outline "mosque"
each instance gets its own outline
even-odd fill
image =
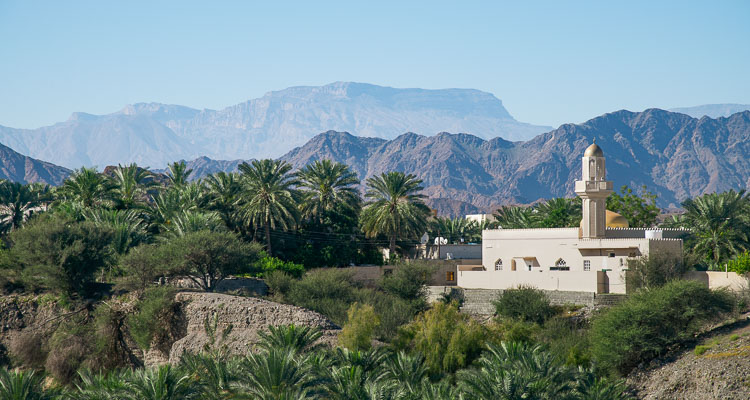
[[[574,228],[510,229],[496,229],[484,230],[482,234],[482,266],[458,266],[457,286],[465,288],[504,289],[526,284],[544,290],[575,291],[601,293],[626,293],[625,276],[629,260],[655,252],[670,253],[681,257],[683,244],[680,238],[682,231],[645,228],[630,228],[626,219],[622,216],[606,209],[606,200],[613,192],[613,182],[606,180],[605,156],[602,149],[594,142],[585,151],[582,158],[582,179],[575,182],[575,192],[582,200],[582,218],[580,227]]]

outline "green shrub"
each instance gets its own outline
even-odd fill
[[[436,267],[426,262],[415,262],[402,263],[397,266],[390,275],[384,275],[380,280],[378,286],[387,293],[390,293],[403,299],[414,303],[416,308],[420,310],[425,310],[427,305],[426,298],[426,285],[429,283],[431,276],[435,271]]]
[[[403,299],[395,295],[367,288],[357,290],[357,301],[362,303],[371,305],[379,317],[380,323],[376,329],[376,335],[380,340],[389,341],[396,336],[400,327],[412,321],[415,315],[420,311],[414,303]]]
[[[245,243],[234,233],[204,231],[187,233],[183,236],[172,239],[162,245],[159,251],[159,258],[163,264],[153,266],[158,270],[163,270],[174,276],[186,276],[204,290],[213,291],[218,284],[229,275],[239,274],[251,272],[252,266],[263,252],[262,247],[256,243]]]
[[[13,244],[11,250],[12,256],[23,267],[22,278],[25,286],[32,289],[46,289],[60,292],[70,295],[85,295],[90,292],[96,272],[110,262],[112,256],[110,244],[112,233],[89,222],[77,222],[49,215],[42,215],[35,218],[25,227],[11,232],[10,239]]]
[[[411,323],[403,327],[393,345],[398,349],[406,349],[422,354],[425,358],[426,365],[431,376],[435,378],[447,373],[451,373],[470,364],[481,352],[487,338],[487,331],[483,326],[466,315],[459,312],[456,304],[446,304],[437,302],[432,308],[421,314]]]
[[[541,290],[528,286],[522,286],[517,288],[503,290],[494,303],[497,314],[504,317],[518,319],[529,322],[533,322],[541,324],[555,313],[546,294]]]
[[[151,244],[143,244],[130,250],[125,256],[120,259],[120,266],[124,271],[125,276],[120,284],[123,288],[130,289],[144,289],[148,286],[153,284],[158,277],[163,275],[167,272],[165,268],[165,256],[162,246]]]
[[[537,336],[540,341],[547,344],[550,352],[560,361],[567,365],[587,367],[590,365],[590,355],[586,328],[586,324],[576,319],[560,316],[555,316],[548,320],[539,331]]]
[[[727,262],[727,270],[741,275],[745,275],[750,273],[750,253],[744,252],[736,257],[736,258]]]
[[[310,271],[300,280],[293,284],[286,299],[292,304],[319,312],[329,318],[334,322],[341,325],[345,322],[349,305],[357,300],[357,285],[349,271],[338,269],[319,269]]]
[[[669,346],[691,338],[710,321],[720,318],[734,308],[734,297],[726,291],[712,291],[699,282],[691,281],[672,281],[660,288],[643,290],[632,295],[623,303],[611,308],[593,320],[590,339],[593,358],[604,368],[612,372],[618,372],[624,375],[641,362],[651,359],[663,353]]]
[[[339,335],[338,339],[341,346],[352,350],[366,350],[370,349],[375,330],[380,323],[380,320],[373,307],[369,305],[362,305],[357,303],[352,304],[347,313],[347,321]]]
[[[174,331],[175,327],[176,305],[174,299],[175,289],[168,287],[155,287],[146,290],[137,305],[135,313],[128,316],[127,323],[131,336],[138,346],[145,350],[149,350],[152,344],[156,344],[160,350],[168,352],[168,347],[174,339]]]
[[[271,257],[266,256],[256,262],[255,267],[257,271],[255,275],[262,278],[274,271],[281,271],[286,273],[295,278],[299,278],[305,273],[305,267],[301,264],[285,261],[275,257]]]
[[[276,301],[283,302],[294,284],[298,281],[284,271],[276,270],[277,271],[272,271],[264,277],[264,281],[268,287],[268,295]]]
[[[627,289],[629,293],[634,290],[642,288],[654,288],[662,286],[668,282],[673,280],[682,278],[689,269],[688,264],[680,257],[671,253],[666,253],[655,252],[637,259],[628,260],[627,285]]]
[[[699,345],[695,347],[694,352],[696,356],[700,356],[707,352],[711,347],[712,346],[704,345]]]

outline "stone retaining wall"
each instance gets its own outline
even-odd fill
[[[492,315],[496,311],[492,303],[503,290],[499,289],[472,289],[460,288],[449,286],[427,286],[427,293],[428,302],[432,303],[441,299],[446,296],[463,300],[461,311],[471,314],[482,315]],[[626,295],[612,294],[597,294],[590,292],[552,291],[544,291],[548,296],[552,305],[581,305],[589,307],[610,306],[618,304],[626,298]]]

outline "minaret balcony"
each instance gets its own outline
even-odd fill
[[[575,193],[588,193],[605,192],[609,192],[613,191],[613,181],[575,181]]]

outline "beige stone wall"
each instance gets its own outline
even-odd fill
[[[750,283],[746,277],[733,272],[709,271],[689,271],[686,275],[686,279],[696,280],[704,283],[711,289],[725,288],[734,291],[742,291],[750,288]]]

